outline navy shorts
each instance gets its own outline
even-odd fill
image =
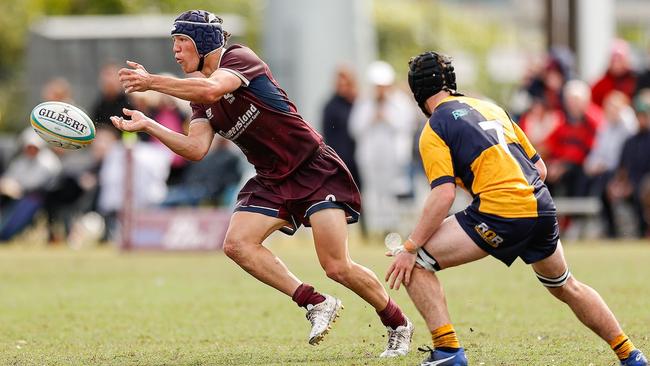
[[[527,264],[531,264],[548,257],[555,252],[559,238],[559,229],[556,216],[543,216],[531,218],[506,218],[479,212],[470,207],[454,215],[463,229],[472,239],[476,244],[491,255],[509,266],[519,257]]]
[[[360,213],[361,201],[359,190],[348,169],[331,147],[323,145],[306,161],[288,177],[281,181],[271,181],[256,176],[250,179],[241,190],[238,196],[235,211],[253,212],[283,219],[290,224],[279,230],[291,236],[301,225],[310,226],[309,216],[322,209],[331,208],[343,209],[346,213],[347,223],[354,223],[358,221]]]

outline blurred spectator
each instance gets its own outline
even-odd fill
[[[335,89],[334,93],[324,106],[322,116],[322,128],[324,141],[335,150],[348,168],[359,189],[362,190],[363,186],[356,158],[356,140],[350,135],[349,120],[352,109],[358,94],[357,82],[354,74],[351,68],[342,64],[336,69]],[[367,237],[367,228],[365,215],[361,215],[359,220],[362,236]]]
[[[549,52],[541,66],[532,63],[531,70],[525,79],[522,87],[515,98],[517,107],[520,111],[519,124],[537,150],[541,157],[546,160],[550,158],[549,151],[549,139],[551,135],[564,120],[564,105],[563,96],[565,84],[573,77],[573,55],[570,50],[560,47],[554,47]]]
[[[170,186],[162,206],[172,207],[177,206],[197,206],[201,204],[206,204],[220,206],[228,206],[235,203],[236,189],[242,177],[241,158],[232,150],[230,141],[215,135],[210,151],[202,160],[189,163],[178,184]]]
[[[413,190],[409,172],[411,161],[412,136],[415,128],[415,111],[409,97],[401,91],[393,87],[395,74],[393,68],[385,62],[375,61],[368,68],[368,78],[373,86],[372,95],[358,101],[353,107],[350,118],[350,131],[357,143],[356,159],[358,163],[363,184],[364,210],[369,230],[382,233],[396,230],[399,218],[397,197],[411,194]]]
[[[566,83],[573,78],[573,74],[574,58],[572,53],[569,49],[561,47],[554,47],[549,52],[545,65],[542,69],[540,74],[533,78],[526,87],[531,100],[541,101],[544,106],[550,110],[563,110],[563,98],[562,94]]]
[[[650,188],[648,181],[650,174],[650,154],[648,154],[648,146],[650,146],[650,89],[641,91],[635,99],[634,105],[637,115],[639,131],[625,142],[620,158],[619,164],[614,177],[608,186],[608,193],[612,201],[626,200],[631,202],[637,220],[637,235],[642,238],[648,235],[648,218],[645,214],[649,207],[643,207],[650,197]]]
[[[91,118],[97,124],[114,130],[115,135],[122,134],[110,123],[110,116],[118,115],[122,115],[122,108],[132,108],[130,101],[124,93],[118,78],[118,72],[119,68],[116,64],[108,63],[101,68],[98,81],[99,83],[100,95],[91,109]]]
[[[74,219],[91,208],[93,203],[94,195],[97,188],[97,170],[99,164],[87,150],[66,150],[59,148],[52,148],[60,160],[62,167],[61,173],[55,178],[53,184],[44,193],[44,207],[48,220],[48,242],[55,243],[65,241],[70,233]]]
[[[6,171],[0,178],[0,210],[3,214],[0,221],[0,242],[9,240],[28,226],[32,222],[34,217],[43,204],[44,191],[49,188],[61,170],[61,163],[56,155],[46,147],[46,143],[30,127],[21,132],[20,139],[22,147],[20,153],[10,162]]]
[[[636,76],[631,67],[630,50],[628,43],[620,39],[616,39],[613,43],[611,50],[611,54],[609,64],[605,73],[592,87],[592,101],[599,106],[603,106],[604,100],[609,93],[615,90],[623,92],[627,97],[631,99],[634,93],[636,84]]]
[[[520,118],[519,125],[528,137],[530,141],[544,160],[549,160],[549,151],[548,140],[551,135],[563,120],[563,111],[556,109],[551,109],[547,108],[543,100],[539,98],[535,98],[530,107]]]
[[[69,103],[73,104],[72,90],[70,83],[66,79],[61,77],[57,77],[50,80],[42,87],[41,92],[41,96],[43,101],[57,101]]]
[[[590,176],[597,176],[607,172],[613,172],[617,166],[620,159],[621,152],[623,145],[627,139],[637,131],[638,127],[638,122],[634,110],[630,105],[628,97],[620,91],[613,91],[604,99],[604,124],[598,129],[594,145],[585,162],[585,172]]]
[[[644,66],[638,75],[637,80],[634,96],[636,97],[643,89],[650,89],[650,48],[648,48],[645,60]]]
[[[578,196],[585,195],[587,191],[586,178],[583,171],[583,164],[593,145],[598,127],[602,124],[603,118],[601,110],[591,102],[590,90],[587,84],[579,80],[572,80],[566,84],[563,94],[566,111],[559,125],[548,138],[548,147],[550,154],[548,164],[547,184],[554,195]]]
[[[532,107],[533,103],[535,102],[543,104],[544,102],[542,98],[538,97],[533,98],[529,91],[530,88],[542,73],[545,66],[546,60],[541,57],[530,54],[526,62],[526,67],[522,75],[520,83],[516,88],[510,97],[509,104],[509,109],[512,116],[515,121],[520,121],[521,116]]]
[[[598,130],[593,148],[587,157],[583,168],[589,180],[589,195],[599,197],[602,202],[602,215],[606,224],[606,232],[609,237],[617,236],[612,206],[609,200],[606,188],[609,181],[613,176],[620,159],[621,151],[626,140],[638,130],[638,121],[626,95],[618,91],[611,91],[604,101],[604,123]]]
[[[638,78],[634,95],[635,96],[639,95],[644,89],[650,89],[650,66],[648,66],[645,70],[640,73]]]
[[[127,152],[124,145],[113,133],[106,129],[100,129],[93,145],[100,144],[99,148],[105,155],[99,173],[99,190],[97,204],[97,210],[106,219],[106,234],[104,239],[112,240],[116,238],[117,222],[118,215],[122,209],[125,200],[126,156]],[[144,142],[135,142],[131,149],[133,166],[131,171],[133,180],[133,199],[132,203],[134,208],[145,208],[159,205],[165,198],[167,191],[166,180],[168,176],[172,157],[171,153],[167,153],[150,143]]]
[[[324,141],[335,150],[349,169],[353,177],[359,188],[362,188],[355,156],[356,147],[356,143],[354,139],[350,134],[348,125],[351,111],[357,95],[357,89],[356,80],[352,71],[348,66],[340,66],[336,72],[335,91],[324,107],[322,118],[322,126]]]
[[[188,116],[179,108],[175,98],[165,94],[158,94],[156,98],[157,102],[152,108],[152,118],[162,125],[175,132],[184,133],[185,122]],[[169,186],[179,182],[188,163],[184,158],[177,154],[173,153],[172,161],[169,176],[167,182]],[[149,140],[159,145],[161,149],[168,150],[158,139],[151,137]]]
[[[151,90],[148,90],[143,92],[131,93],[127,96],[130,102],[133,109],[139,110],[149,116],[153,116],[156,111],[159,104],[162,94]],[[148,142],[153,141],[153,137],[148,134],[139,132],[135,134],[137,134],[139,140]],[[116,114],[116,116],[122,115],[122,111],[120,114]]]

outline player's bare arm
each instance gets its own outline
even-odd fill
[[[433,188],[426,199],[421,215],[411,235],[404,246],[405,250],[397,254],[393,262],[387,272],[385,279],[389,284],[389,288],[398,290],[401,283],[409,284],[412,270],[415,265],[417,250],[429,240],[440,226],[447,215],[452,204],[455,198],[455,185],[452,183],[445,183]]]
[[[128,118],[119,117],[115,116],[111,117],[111,121],[118,129],[129,132],[135,132],[140,131],[145,132],[157,138],[173,151],[186,159],[195,161],[203,158],[207,153],[214,137],[214,133],[209,123],[203,123],[199,122],[190,124],[188,135],[182,134],[169,129],[137,110],[131,110],[124,108],[123,113]]]
[[[217,70],[211,74],[211,76],[206,78],[196,77],[182,79],[170,76],[151,74],[141,65],[132,61],[127,61],[127,65],[131,68],[122,68],[118,74],[123,87],[127,93],[138,92],[152,90],[177,97],[192,102],[202,104],[211,104],[219,100],[224,94],[233,92],[241,86],[242,82],[240,78],[229,72],[221,70]]]
[[[534,163],[535,167],[539,173],[541,179],[543,183],[544,182],[546,178],[547,174],[547,169],[545,164],[543,160],[541,158],[536,162]]]

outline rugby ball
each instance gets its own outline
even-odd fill
[[[67,149],[79,149],[87,146],[95,139],[95,127],[93,122],[83,110],[67,103],[55,101],[48,101],[38,105],[32,110],[30,118],[31,124],[36,133],[50,145]]]

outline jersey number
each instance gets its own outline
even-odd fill
[[[484,130],[487,131],[492,129],[496,131],[496,133],[499,145],[503,148],[504,151],[512,157],[512,154],[509,149],[505,137],[504,130],[502,125],[498,120],[494,120],[479,122],[479,126]]]

